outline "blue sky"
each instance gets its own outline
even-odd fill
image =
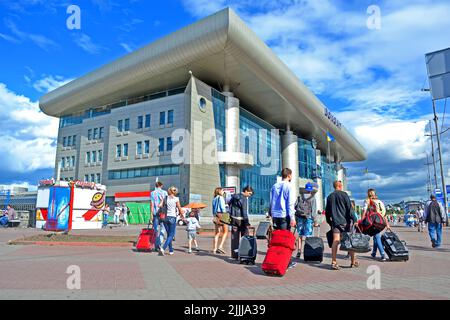
[[[38,179],[51,176],[53,171],[57,120],[45,116],[39,110],[37,100],[45,93],[104,64],[112,61],[163,36],[227,6],[232,7],[249,25],[338,117],[343,124],[357,137],[368,151],[369,159],[362,163],[348,164],[350,189],[356,199],[362,199],[367,185],[377,188],[381,198],[391,201],[426,197],[426,153],[430,151],[430,142],[424,136],[427,121],[432,118],[429,95],[419,90],[427,84],[424,54],[450,46],[450,22],[450,3],[446,0],[373,1],[324,0],[238,1],[188,0],[184,1],[104,0],[65,1],[41,0],[1,0],[0,7],[0,106],[3,117],[0,121],[3,164],[0,169],[0,184],[34,185]],[[81,8],[81,30],[69,30],[66,26],[67,8],[72,3]],[[369,15],[366,8],[376,4],[381,10],[381,30],[370,30],[366,24]],[[442,136],[447,180],[450,185],[450,140],[449,134]],[[438,103],[439,112],[443,112],[444,100]],[[363,169],[369,167],[369,176],[364,176]],[[450,124],[447,115],[444,127]]]

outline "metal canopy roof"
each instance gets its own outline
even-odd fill
[[[231,9],[227,8],[171,34],[77,79],[41,97],[39,104],[42,111],[49,115],[58,117],[83,111],[90,106],[100,106],[120,100],[186,84],[189,80],[191,70],[194,76],[214,86],[229,84],[236,97],[240,99],[241,106],[280,129],[285,129],[287,125],[300,136],[309,139],[314,136],[318,142],[318,147],[325,153],[327,149],[326,134],[327,130],[336,138],[336,142],[331,143],[331,151],[341,161],[358,161],[366,159],[366,152],[356,139],[352,137],[345,128],[336,126],[325,114],[325,107],[319,100],[273,52]]]

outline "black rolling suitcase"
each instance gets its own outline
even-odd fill
[[[391,261],[409,261],[409,252],[404,241],[401,241],[398,237],[394,232],[385,232],[381,237],[382,243],[386,252],[388,256]]]
[[[305,241],[304,250],[304,261],[307,262],[323,262],[324,244],[323,240],[321,237],[317,237],[311,236],[313,237],[306,237]]]
[[[239,254],[239,261],[242,265],[242,263],[249,264],[255,264],[255,262],[257,254],[257,241],[255,235],[255,230],[253,227],[253,236],[245,236],[241,238],[239,245],[238,256]]]
[[[256,238],[259,239],[267,239],[269,234],[270,226],[271,228],[271,222],[269,221],[261,221],[258,226],[257,230],[256,231]]]

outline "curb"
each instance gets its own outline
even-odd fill
[[[37,241],[9,241],[8,244],[11,245],[29,245],[52,246],[82,246],[87,247],[85,246],[98,247],[130,247],[134,246],[134,243],[130,242],[129,243],[119,242],[116,243],[112,242],[57,242]]]

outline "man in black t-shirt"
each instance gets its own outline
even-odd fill
[[[355,223],[355,218],[352,212],[352,207],[350,199],[346,192],[342,192],[343,186],[341,181],[334,181],[333,186],[336,190],[327,197],[326,206],[326,221],[330,226],[333,234],[332,253],[332,270],[338,270],[341,268],[337,263],[337,252],[341,237],[341,232],[349,232],[351,228],[352,222]],[[354,252],[350,252],[351,262],[351,267],[358,267],[359,265]]]

